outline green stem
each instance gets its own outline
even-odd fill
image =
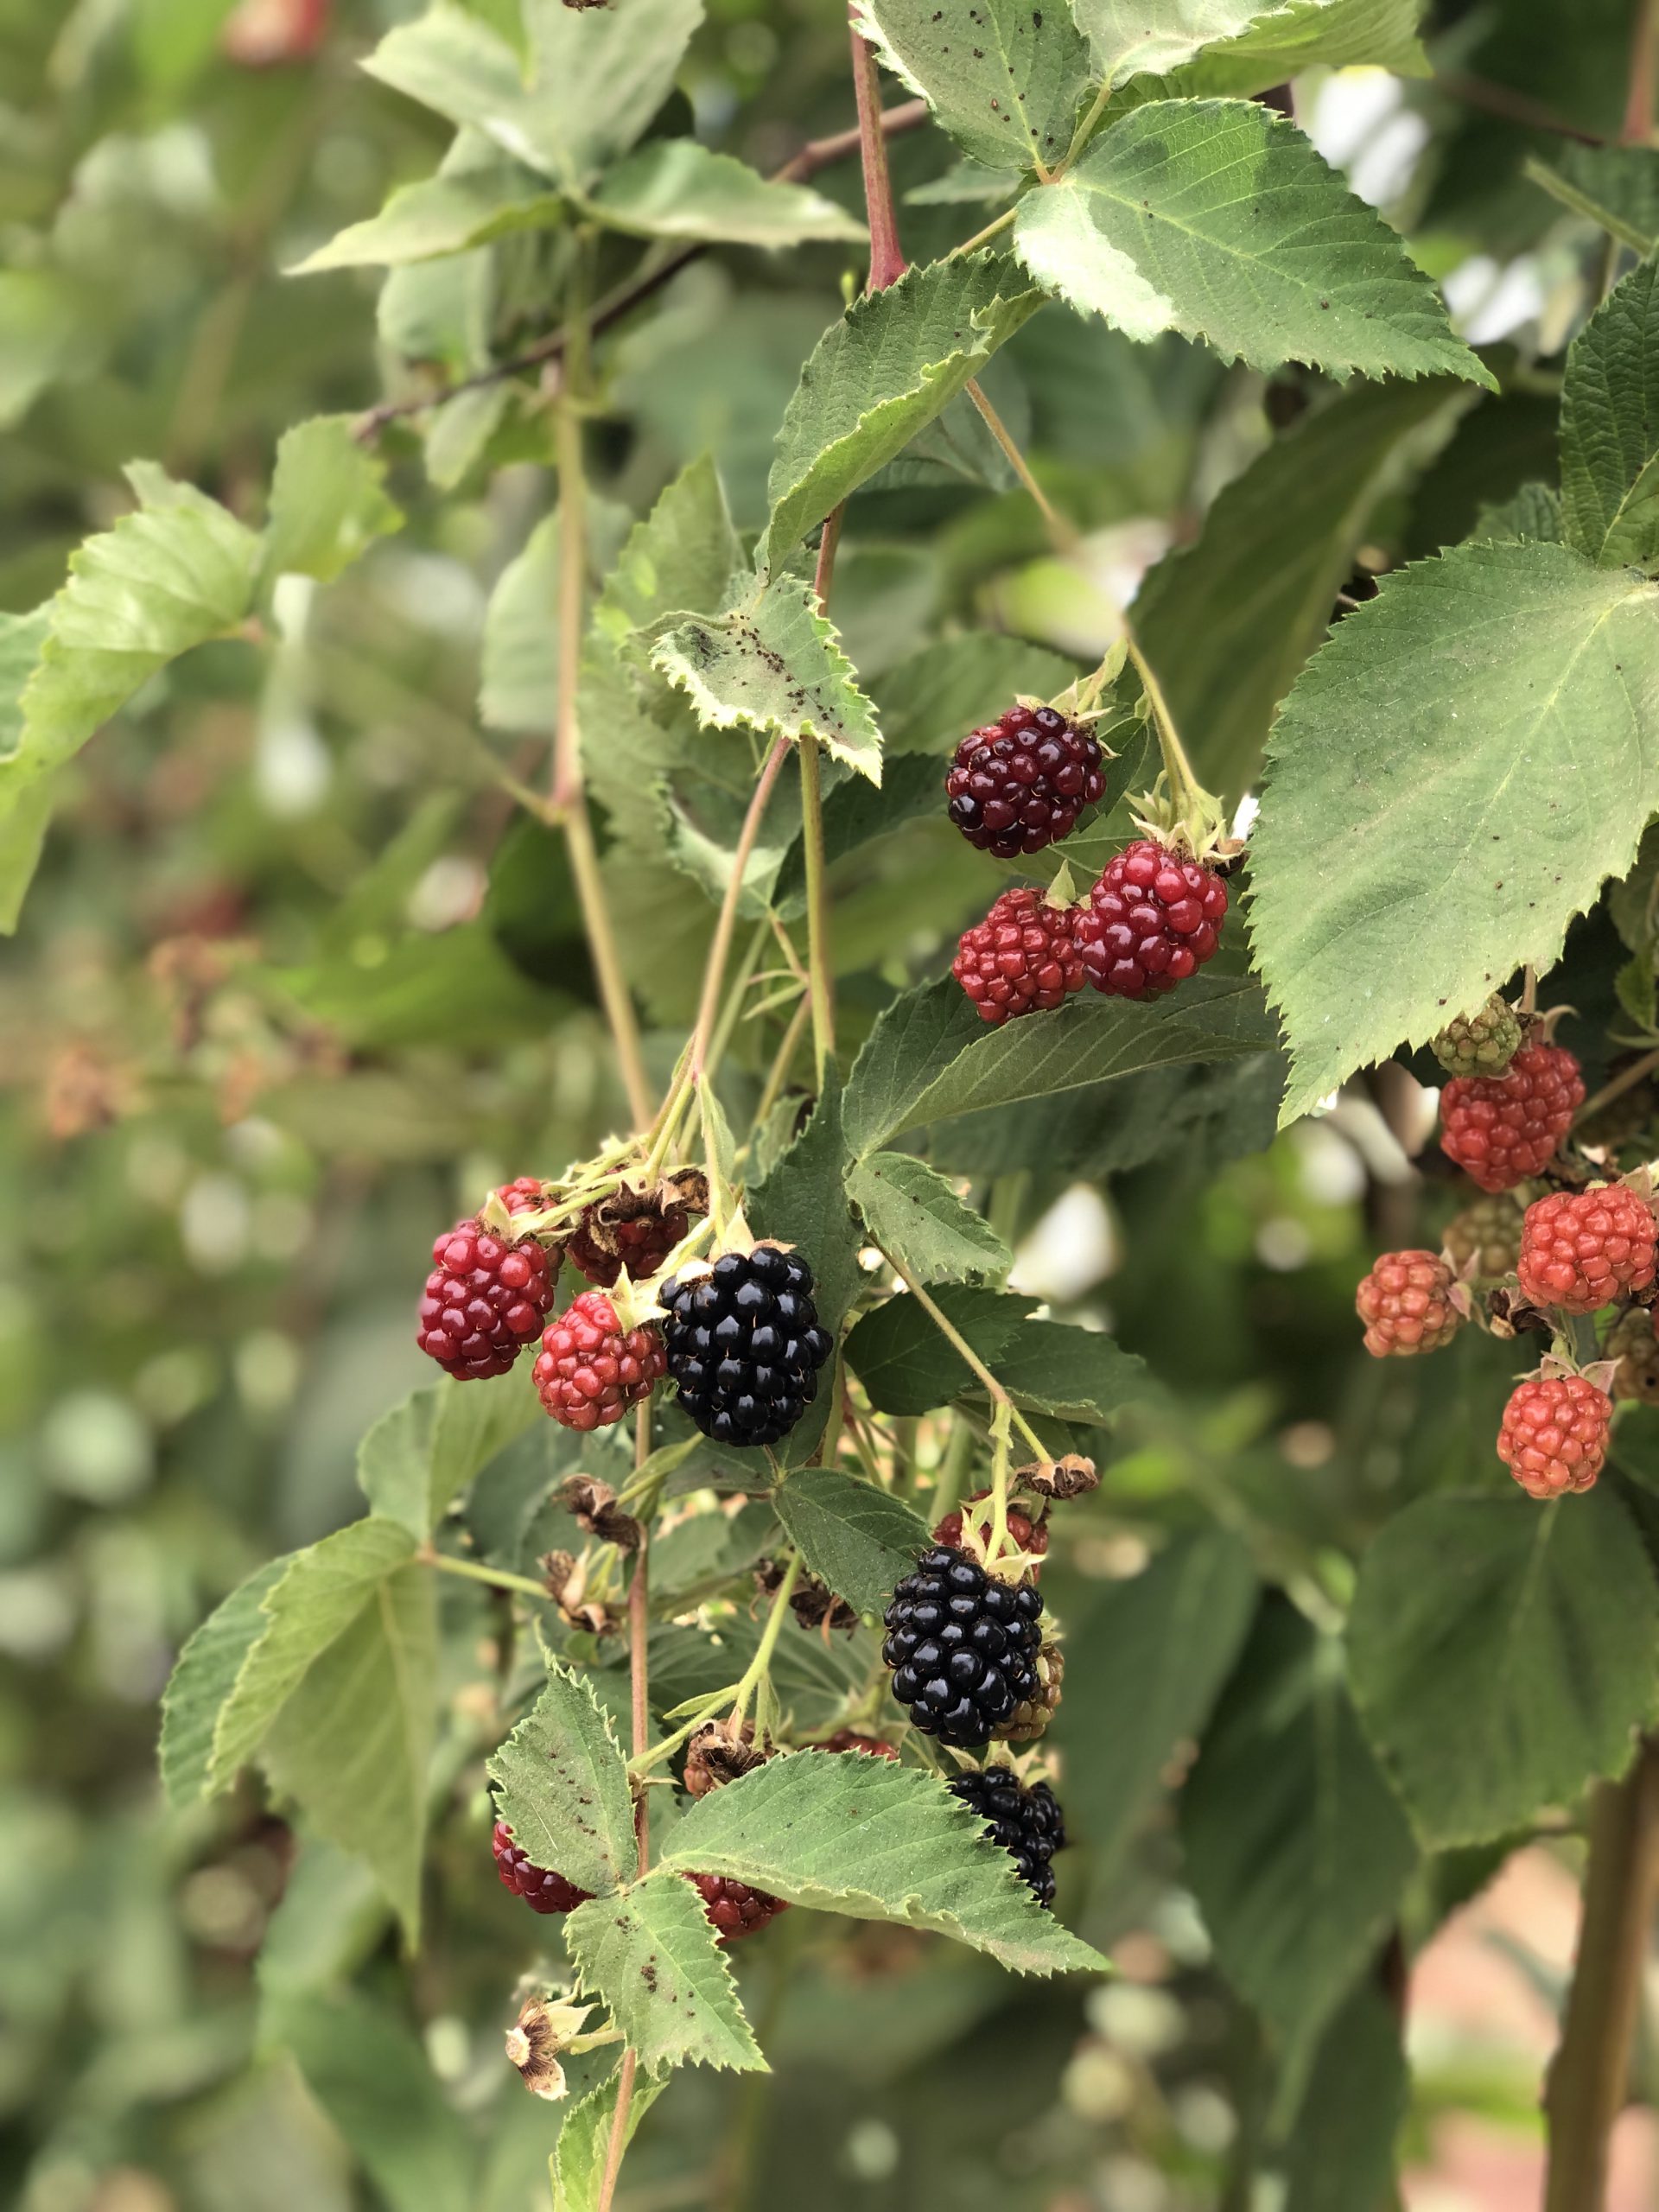
[[[734,1719],[740,1723],[745,1719],[751,1697],[760,1684],[766,1680],[791,1597],[798,1581],[802,1567],[801,1555],[795,1552],[791,1556],[774,1597],[763,1633],[754,1655],[737,1688],[732,1707]]]
[[[834,985],[824,842],[820,754],[817,735],[804,728],[798,740],[808,934],[808,984],[817,1075],[820,1090],[835,1052]],[[844,511],[838,506],[825,521],[818,550],[813,585],[820,612],[826,614]]]
[[[954,248],[948,258],[959,257],[971,253],[990,242],[1012,226],[1016,218],[1017,209],[1011,207],[972,237]]]
[[[545,1585],[511,1572],[494,1568],[444,1554],[429,1545],[416,1554],[418,1561],[447,1573],[495,1588],[517,1592],[544,1604],[552,1602]]]
[[[965,388],[970,400],[1040,513],[1055,551],[1064,556],[1074,554],[1082,541],[1076,527],[1053,505],[1033,473],[1022,451],[976,378],[971,378]]]
[[[701,1000],[687,1069],[687,1081],[701,1081],[717,1016],[725,969],[728,959],[744,880],[765,810],[789,748],[788,739],[778,738],[764,764],[751,798],[732,860],[730,874],[705,967]]]
[[[1142,651],[1127,614],[1122,619],[1123,640],[1128,657],[1138,674],[1152,709],[1171,799],[1179,810],[1205,797],[1183,747],[1161,684]]]
[[[993,1564],[1001,1557],[1007,1546],[1007,1513],[1009,1481],[1011,1405],[1006,1404],[997,1406],[992,1419],[993,1458],[992,1511],[987,1549],[987,1564]]]
[[[782,1090],[810,1014],[810,999],[804,996],[791,1017],[767,1077],[754,1117],[756,1128],[764,1122]]]
[[[889,1253],[884,1252],[889,1264],[988,1394],[995,1409],[1006,1409],[1007,1416],[1039,1460],[1048,1459],[1048,1450],[1015,1405],[1008,1392],[916,1277]]]

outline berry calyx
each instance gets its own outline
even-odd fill
[[[1554,1192],[1526,1209],[1516,1271],[1523,1294],[1535,1304],[1575,1314],[1595,1312],[1620,1295],[1636,1295],[1648,1289],[1655,1281],[1656,1229],[1652,1209],[1626,1184],[1611,1184],[1577,1192]]]
[[[1450,1343],[1465,1319],[1452,1300],[1456,1281],[1446,1262],[1427,1249],[1414,1249],[1380,1255],[1356,1293],[1356,1309],[1364,1325],[1364,1347],[1372,1357],[1406,1356],[1437,1350]]]
[[[1027,1788],[1006,1768],[993,1767],[959,1774],[948,1784],[950,1793],[982,1821],[991,1841],[1011,1855],[1020,1875],[1043,1907],[1052,1907],[1056,1889],[1052,1859],[1066,1841],[1061,1810],[1048,1783],[1041,1781]]]
[[[1476,1281],[1494,1281],[1514,1273],[1520,1252],[1522,1208],[1510,1193],[1502,1192],[1482,1196],[1461,1211],[1446,1227],[1443,1242],[1455,1270]]]
[[[995,723],[976,729],[959,743],[946,779],[949,818],[973,846],[1006,859],[1035,852],[1070,834],[1082,810],[1098,802],[1105,789],[1100,746],[1093,735],[1052,707],[1014,704]]]
[[[1172,847],[1143,838],[1130,844],[1109,862],[1077,918],[1074,931],[1089,982],[1103,995],[1136,1000],[1161,995],[1192,976],[1217,950],[1219,927],[1228,908],[1228,891],[1219,874]]]
[[[1006,891],[996,899],[984,920],[962,934],[951,970],[983,1021],[996,1027],[1026,1013],[1052,1010],[1084,985],[1084,969],[1074,934],[1075,909],[1049,904],[1033,887],[1022,887]]]
[[[564,1427],[587,1432],[617,1422],[632,1407],[645,1400],[665,1373],[665,1351],[656,1329],[644,1325],[625,1330],[609,1298],[597,1291],[581,1294],[563,1315],[545,1329],[531,1374],[545,1410]]]
[[[481,1379],[507,1372],[524,1346],[541,1330],[552,1301],[556,1266],[536,1238],[506,1241],[469,1218],[434,1241],[434,1268],[427,1279],[420,1305],[416,1339],[421,1349],[457,1379]]]
[[[493,1827],[492,1847],[500,1881],[539,1914],[564,1913],[588,1899],[592,1893],[582,1891],[558,1873],[531,1866],[527,1854],[513,1841],[512,1829],[499,1820]]]
[[[818,1324],[810,1268],[798,1252],[761,1243],[750,1252],[728,1251],[712,1263],[682,1271],[662,1288],[667,1373],[677,1387],[680,1403],[699,1429],[715,1442],[735,1446],[758,1446],[776,1442],[795,1427],[816,1395],[818,1372],[832,1350],[832,1339]]]
[[[1006,1517],[1008,1539],[1014,1550],[1040,1557],[1048,1551],[1049,1534],[1046,1520],[1034,1520],[1020,1505],[1009,1505]],[[967,1502],[969,1509],[982,1504],[987,1510],[971,1516],[969,1524],[981,1557],[988,1548],[992,1531],[991,1491],[982,1489],[972,1494]],[[931,1531],[935,1544],[951,1548],[963,1548],[964,1510],[959,1507],[941,1518]]]
[[[1517,1385],[1505,1407],[1497,1445],[1497,1454],[1528,1495],[1541,1500],[1588,1490],[1595,1482],[1605,1462],[1612,1411],[1611,1400],[1581,1375],[1529,1376]]]
[[[613,1288],[625,1271],[636,1282],[654,1277],[688,1233],[691,1215],[707,1212],[707,1179],[696,1171],[682,1171],[648,1187],[627,1183],[586,1208],[569,1241],[568,1257],[589,1282],[604,1288]]]
[[[1430,1040],[1430,1052],[1450,1076],[1459,1077],[1497,1076],[1505,1072],[1522,1042],[1524,1030],[1517,1015],[1500,997],[1493,995],[1476,1012],[1456,1016]]]
[[[1041,1598],[1030,1580],[1014,1586],[995,1579],[961,1549],[938,1544],[921,1554],[915,1570],[899,1582],[885,1614],[884,1662],[893,1670],[892,1691],[918,1729],[948,1745],[965,1748],[981,1746],[1039,1686],[1036,1662],[1041,1641]]]
[[[706,1916],[719,1936],[721,1948],[758,1931],[788,1907],[788,1902],[731,1878],[706,1874],[693,1874],[687,1877],[702,1897]]]
[[[1488,1192],[1504,1191],[1541,1172],[1553,1157],[1586,1095],[1577,1058],[1563,1047],[1542,1044],[1522,1046],[1501,1077],[1453,1077],[1441,1094],[1441,1149]]]

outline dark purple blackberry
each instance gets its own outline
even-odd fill
[[[1098,802],[1105,791],[1101,751],[1095,737],[1051,707],[1014,705],[995,723],[975,730],[958,745],[946,779],[949,818],[974,847],[1004,858],[1033,853],[1069,835],[1083,809]]]
[[[948,1784],[950,1792],[982,1821],[992,1840],[1013,1857],[1019,1872],[1044,1907],[1052,1907],[1056,1889],[1051,1859],[1066,1842],[1060,1807],[1046,1781],[1027,1788],[1007,1769],[996,1767],[959,1774]]]
[[[672,1278],[661,1293],[668,1376],[677,1387],[681,1404],[701,1432],[720,1444],[742,1447],[773,1444],[792,1430],[816,1395],[818,1371],[832,1350],[832,1339],[818,1324],[810,1268],[798,1253],[762,1243],[750,1253],[724,1252],[709,1270],[689,1271]]]
[[[917,1568],[898,1583],[887,1611],[883,1659],[893,1671],[893,1692],[918,1728],[956,1747],[978,1747],[1037,1689],[1042,1599],[1029,1580],[1015,1586],[996,1579],[961,1550],[940,1544],[921,1554]]]

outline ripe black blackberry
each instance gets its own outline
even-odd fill
[[[899,1582],[886,1612],[885,1662],[893,1671],[893,1691],[918,1729],[963,1749],[982,1745],[1023,1700],[1038,1694],[1042,1599],[1033,1584],[1001,1582],[960,1549],[938,1544],[922,1554],[915,1570]]]
[[[1040,1781],[1027,1788],[1007,1769],[995,1767],[958,1774],[948,1785],[951,1794],[983,1821],[991,1840],[1011,1855],[1020,1873],[1043,1907],[1052,1907],[1056,1888],[1051,1859],[1066,1841],[1061,1810],[1047,1783]]]
[[[1035,852],[1069,835],[1083,809],[1099,801],[1105,789],[1100,748],[1095,737],[1052,707],[1015,704],[996,723],[976,729],[959,743],[946,779],[949,818],[974,847],[1007,859]]]
[[[677,1385],[680,1402],[698,1428],[715,1442],[735,1446],[759,1446],[777,1442],[794,1427],[816,1395],[817,1374],[832,1349],[831,1337],[818,1324],[810,1268],[798,1253],[763,1243],[748,1253],[724,1252],[709,1270],[687,1271],[671,1279],[660,1295],[668,1316],[663,1328],[669,1378]]]

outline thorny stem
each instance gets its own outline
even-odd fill
[[[1026,1420],[1007,1391],[917,1278],[889,1252],[883,1256],[984,1389],[997,1411],[1006,1408],[1007,1415],[1039,1460],[1049,1458],[1047,1448]]]
[[[1585,1122],[1612,1101],[1638,1084],[1659,1068],[1659,1047],[1643,1054],[1611,1079],[1587,1099],[1574,1117],[1574,1126]]]
[[[1544,2091],[1550,2151],[1543,2212],[1599,2212],[1605,2202],[1610,2133],[1625,2097],[1659,1872],[1659,1743],[1649,1738],[1624,1779],[1599,1785],[1593,1799],[1580,1944],[1559,2045]]]
[[[858,121],[858,138],[870,238],[870,264],[866,290],[873,293],[885,289],[904,274],[907,265],[899,240],[875,54],[855,24],[849,32],[854,85]]]
[[[465,1560],[439,1551],[429,1543],[414,1555],[419,1562],[442,1572],[495,1588],[517,1592],[544,1603],[550,1602],[550,1594],[545,1586],[530,1578]]]

